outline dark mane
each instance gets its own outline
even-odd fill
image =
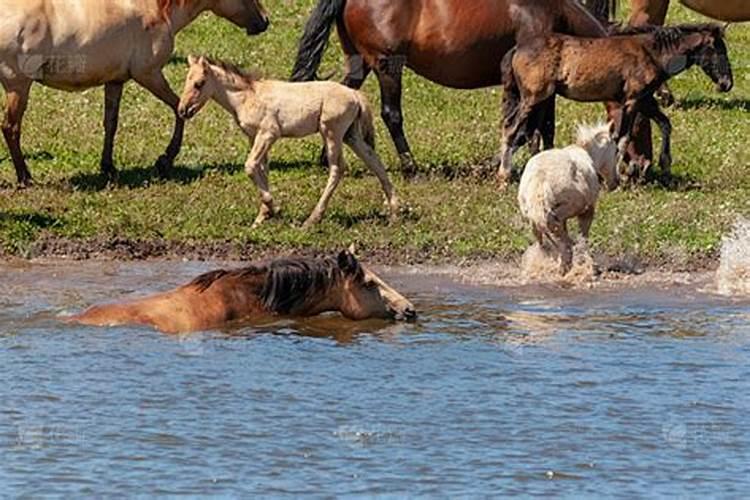
[[[197,277],[186,286],[196,287],[199,293],[204,292],[217,281],[224,278],[233,278],[240,281],[245,280],[251,280],[261,275],[265,275],[263,283],[259,290],[258,296],[264,307],[270,312],[282,314],[292,314],[306,303],[309,298],[326,292],[337,283],[341,276],[341,272],[335,260],[330,258],[317,259],[292,257],[254,264],[245,268],[228,271],[224,270],[218,270],[209,272]]]
[[[622,36],[644,34],[649,34],[654,36],[656,49],[660,51],[673,50],[677,48],[681,40],[689,34],[708,31],[717,32],[721,32],[721,27],[714,23],[697,23],[693,24],[683,24],[672,26],[658,26],[654,25],[634,26],[612,25],[609,29],[610,36]]]

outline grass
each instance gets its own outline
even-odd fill
[[[301,249],[323,251],[357,242],[364,251],[387,250],[408,261],[414,256],[431,256],[439,260],[518,255],[530,242],[530,234],[517,212],[515,188],[499,194],[491,183],[470,177],[448,178],[492,155],[499,145],[500,90],[461,91],[445,89],[408,72],[405,78],[404,106],[407,134],[423,170],[440,173],[418,183],[403,183],[395,173],[398,162],[383,123],[377,120],[379,153],[392,168],[401,199],[408,205],[398,223],[388,224],[377,181],[349,154],[352,174],[343,181],[321,226],[307,233],[298,228],[317,201],[327,173],[316,165],[319,139],[280,141],[271,153],[271,187],[284,208],[281,216],[261,229],[250,231],[258,203],[257,192],[241,168],[250,149],[247,140],[223,110],[211,105],[187,126],[184,146],[171,179],[155,179],[151,167],[168,142],[173,125],[169,110],[133,83],[126,86],[115,156],[121,175],[117,186],[107,188],[98,174],[103,98],[102,88],[72,95],[35,85],[24,126],[24,148],[37,186],[24,192],[14,190],[15,174],[5,151],[0,149],[0,248],[7,255],[32,256],[40,252],[38,242],[53,239],[86,245],[90,240],[124,240],[186,242],[200,246],[226,240],[263,252]],[[750,214],[750,165],[747,151],[750,99],[750,27],[733,26],[728,35],[737,85],[730,94],[716,94],[708,78],[697,68],[676,78],[671,86],[679,102],[667,111],[674,124],[674,171],[682,181],[675,190],[649,186],[605,195],[593,228],[593,247],[608,255],[633,255],[644,260],[686,265],[715,255],[721,238],[738,216]],[[179,35],[174,59],[165,70],[174,89],[181,89],[186,70],[185,57],[188,53],[206,53],[257,69],[268,77],[287,78],[296,53],[296,43],[314,0],[265,0],[273,21],[268,33],[252,39],[228,23],[207,14]],[[600,119],[603,108],[560,100],[558,118],[558,144],[570,142],[576,123]],[[341,54],[334,35],[320,74],[341,76]],[[669,15],[671,23],[701,19],[676,4]],[[372,77],[364,88],[375,106],[379,105],[378,87]]]

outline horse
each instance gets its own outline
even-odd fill
[[[231,270],[217,270],[202,274],[187,284],[172,290],[120,303],[96,305],[79,314],[63,319],[68,322],[94,326],[145,325],[167,333],[180,333],[218,328],[232,321],[260,319],[277,316],[292,317],[314,316],[329,311],[337,311],[350,320],[362,320],[372,318],[410,320],[416,319],[416,311],[411,303],[368,268],[361,264],[351,251],[343,251],[335,257],[315,258],[293,257],[255,262],[243,268]]]
[[[715,24],[685,24],[667,28],[658,27],[626,28],[616,35],[601,39],[585,39],[555,34],[520,45],[506,55],[502,63],[505,89],[503,98],[505,111],[501,166],[497,174],[499,182],[506,182],[510,175],[512,155],[528,138],[527,127],[531,115],[535,108],[557,94],[581,102],[618,101],[623,109],[618,132],[620,156],[624,154],[629,141],[635,116],[640,113],[658,124],[663,138],[659,162],[665,178],[669,179],[672,159],[670,146],[671,124],[652,94],[671,77],[697,65],[714,81],[719,91],[728,92],[733,86],[733,78],[722,27]]]
[[[523,217],[531,223],[533,233],[541,249],[546,238],[556,247],[561,258],[561,269],[563,275],[571,268],[573,256],[572,251],[573,243],[568,233],[567,219],[578,217],[580,232],[583,238],[588,239],[600,190],[603,185],[612,190],[618,186],[617,157],[617,146],[611,134],[610,124],[600,124],[595,126],[579,126],[576,144],[560,149],[547,150],[532,157],[527,164],[520,181],[518,197],[519,206]]]
[[[399,202],[384,166],[375,152],[375,135],[371,109],[363,93],[334,82],[303,82],[297,83],[260,79],[229,64],[191,55],[188,59],[190,67],[178,108],[181,117],[189,119],[196,115],[209,100],[213,99],[230,113],[244,133],[254,142],[244,168],[261,192],[261,208],[253,225],[255,229],[276,212],[267,177],[268,157],[271,148],[278,139],[289,137],[303,137],[319,132],[325,144],[330,171],[328,182],[317,205],[302,227],[309,228],[321,220],[330,200],[346,169],[342,147],[345,142],[379,179],[393,218],[398,214]]]
[[[21,149],[21,126],[33,82],[64,91],[78,91],[103,85],[105,89],[104,131],[105,137],[100,167],[106,177],[113,179],[116,175],[113,159],[113,151],[123,85],[132,78],[175,112],[174,132],[165,152],[154,165],[160,175],[166,175],[181,147],[184,121],[177,115],[178,100],[161,71],[173,53],[175,35],[205,11],[210,11],[244,29],[250,35],[263,33],[269,25],[268,15],[259,0],[109,0],[105,5],[99,0],[5,0],[3,4],[3,20],[0,24],[0,81],[6,93],[6,111],[2,129],[16,172],[18,185],[25,188],[33,182]]]
[[[407,177],[413,176],[418,169],[404,132],[401,102],[403,68],[408,67],[421,76],[441,85],[461,89],[471,89],[500,85],[501,73],[496,63],[514,46],[516,36],[530,37],[553,30],[575,35],[593,37],[606,37],[605,28],[576,0],[319,0],[305,27],[291,79],[295,81],[314,80],[332,28],[335,23],[346,59],[345,85],[359,89],[371,71],[377,75],[381,91],[382,117],[389,131],[399,155],[402,173]],[[547,109],[542,130],[546,144],[552,144],[549,123],[554,124],[554,109]]]

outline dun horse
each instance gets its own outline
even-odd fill
[[[216,63],[204,57],[189,56],[190,69],[179,106],[179,114],[186,119],[193,117],[211,98],[231,113],[240,127],[254,142],[245,166],[261,193],[261,207],[253,227],[257,227],[276,212],[267,174],[269,152],[274,143],[282,137],[303,137],[319,132],[324,139],[330,171],[328,183],[316,207],[303,226],[308,227],[320,221],[346,169],[341,145],[345,142],[379,179],[393,218],[398,212],[398,200],[385,168],[374,150],[374,131],[371,111],[366,99],[361,93],[334,82],[295,83],[258,79],[226,63]]]
[[[32,83],[36,82],[61,90],[74,91],[105,85],[105,138],[100,167],[105,176],[113,177],[116,172],[113,161],[114,138],[118,124],[119,109],[124,83],[132,78],[177,113],[178,99],[161,72],[173,52],[175,35],[205,11],[209,10],[254,34],[265,31],[269,23],[267,15],[259,0],[85,0],[7,0],[1,3],[3,20],[0,24],[0,80],[6,92],[6,113],[2,129],[16,172],[19,185],[28,186],[32,180],[21,150],[21,127]],[[161,175],[166,173],[180,150],[183,132],[183,120],[176,116],[173,136],[165,152],[155,164]]]
[[[501,73],[496,63],[515,43],[515,36],[531,36],[556,31],[583,36],[597,37],[607,35],[602,25],[575,0],[472,0],[468,6],[466,0],[319,0],[307,24],[301,41],[292,79],[298,81],[314,79],[332,28],[335,23],[347,63],[345,85],[359,89],[371,71],[375,73],[380,85],[383,118],[389,130],[400,157],[402,172],[407,176],[415,173],[416,167],[404,132],[401,103],[403,68],[407,67],[429,80],[448,87],[470,89],[501,84]],[[547,124],[554,123],[554,109],[545,113]],[[511,16],[511,6],[524,15]],[[551,144],[552,138],[547,134],[544,141]]]
[[[247,267],[231,271],[219,270],[203,274],[189,283],[174,290],[122,303],[94,306],[81,314],[65,319],[69,322],[98,326],[112,326],[130,324],[147,325],[168,333],[186,332],[216,328],[232,321],[266,317],[275,315],[292,316],[312,316],[328,311],[337,311],[349,319],[358,320],[376,318],[408,320],[417,317],[413,305],[370,270],[364,266],[348,251],[343,251],[335,258],[314,259],[294,258],[254,263]]]
[[[503,183],[510,177],[512,153],[527,140],[529,117],[536,108],[556,94],[581,102],[604,101],[619,101],[623,108],[622,117],[617,132],[621,156],[629,140],[635,115],[640,112],[657,123],[660,128],[663,140],[660,161],[664,176],[669,178],[672,158],[670,147],[671,124],[653,96],[654,92],[671,77],[697,64],[716,83],[719,91],[726,92],[733,87],[733,77],[721,26],[712,24],[702,24],[660,28],[628,28],[621,34],[604,39],[584,39],[555,34],[520,45],[505,57],[502,64],[505,75],[503,156],[498,178]]]

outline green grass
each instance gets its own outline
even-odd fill
[[[364,252],[385,249],[408,261],[414,254],[444,260],[519,254],[531,238],[516,209],[516,189],[499,194],[491,183],[471,177],[450,181],[442,174],[457,172],[492,155],[499,145],[500,90],[460,91],[445,89],[408,72],[405,79],[404,107],[407,134],[422,169],[441,174],[411,185],[400,181],[397,174],[397,158],[382,122],[377,120],[379,153],[392,168],[402,200],[408,205],[399,222],[388,224],[377,182],[348,154],[353,174],[344,179],[321,226],[307,233],[298,228],[313,207],[325,182],[326,172],[316,165],[319,139],[280,141],[271,153],[271,187],[284,208],[281,216],[258,231],[249,230],[258,205],[257,191],[242,169],[250,145],[224,111],[212,104],[187,126],[184,146],[172,178],[163,182],[153,176],[151,167],[166,145],[172,132],[171,112],[144,90],[131,83],[126,87],[115,157],[121,176],[118,186],[106,189],[97,172],[102,139],[102,88],[72,95],[35,85],[24,127],[24,149],[37,184],[32,190],[15,191],[15,173],[4,149],[0,151],[0,247],[5,254],[32,256],[40,239],[59,239],[83,243],[95,239],[161,240],[202,244],[229,240],[264,252],[297,249],[327,250],[358,242]],[[721,237],[738,216],[750,213],[750,169],[746,147],[750,129],[750,70],[750,27],[734,26],[728,34],[737,85],[731,94],[716,94],[709,80],[696,68],[671,83],[679,103],[667,111],[674,124],[674,171],[683,181],[679,190],[648,187],[612,193],[603,198],[592,234],[595,250],[609,255],[634,255],[645,260],[685,264],[714,256]],[[297,40],[314,0],[265,0],[273,18],[270,32],[252,39],[225,21],[206,15],[178,36],[175,61],[165,69],[170,81],[179,93],[186,71],[184,57],[189,53],[205,53],[258,69],[268,77],[287,78],[293,65]],[[602,118],[602,106],[559,101],[558,145],[570,142],[576,123]],[[340,51],[334,35],[320,74],[341,76]],[[700,20],[675,4],[670,21]],[[380,106],[376,82],[371,77],[364,88],[375,105]]]

